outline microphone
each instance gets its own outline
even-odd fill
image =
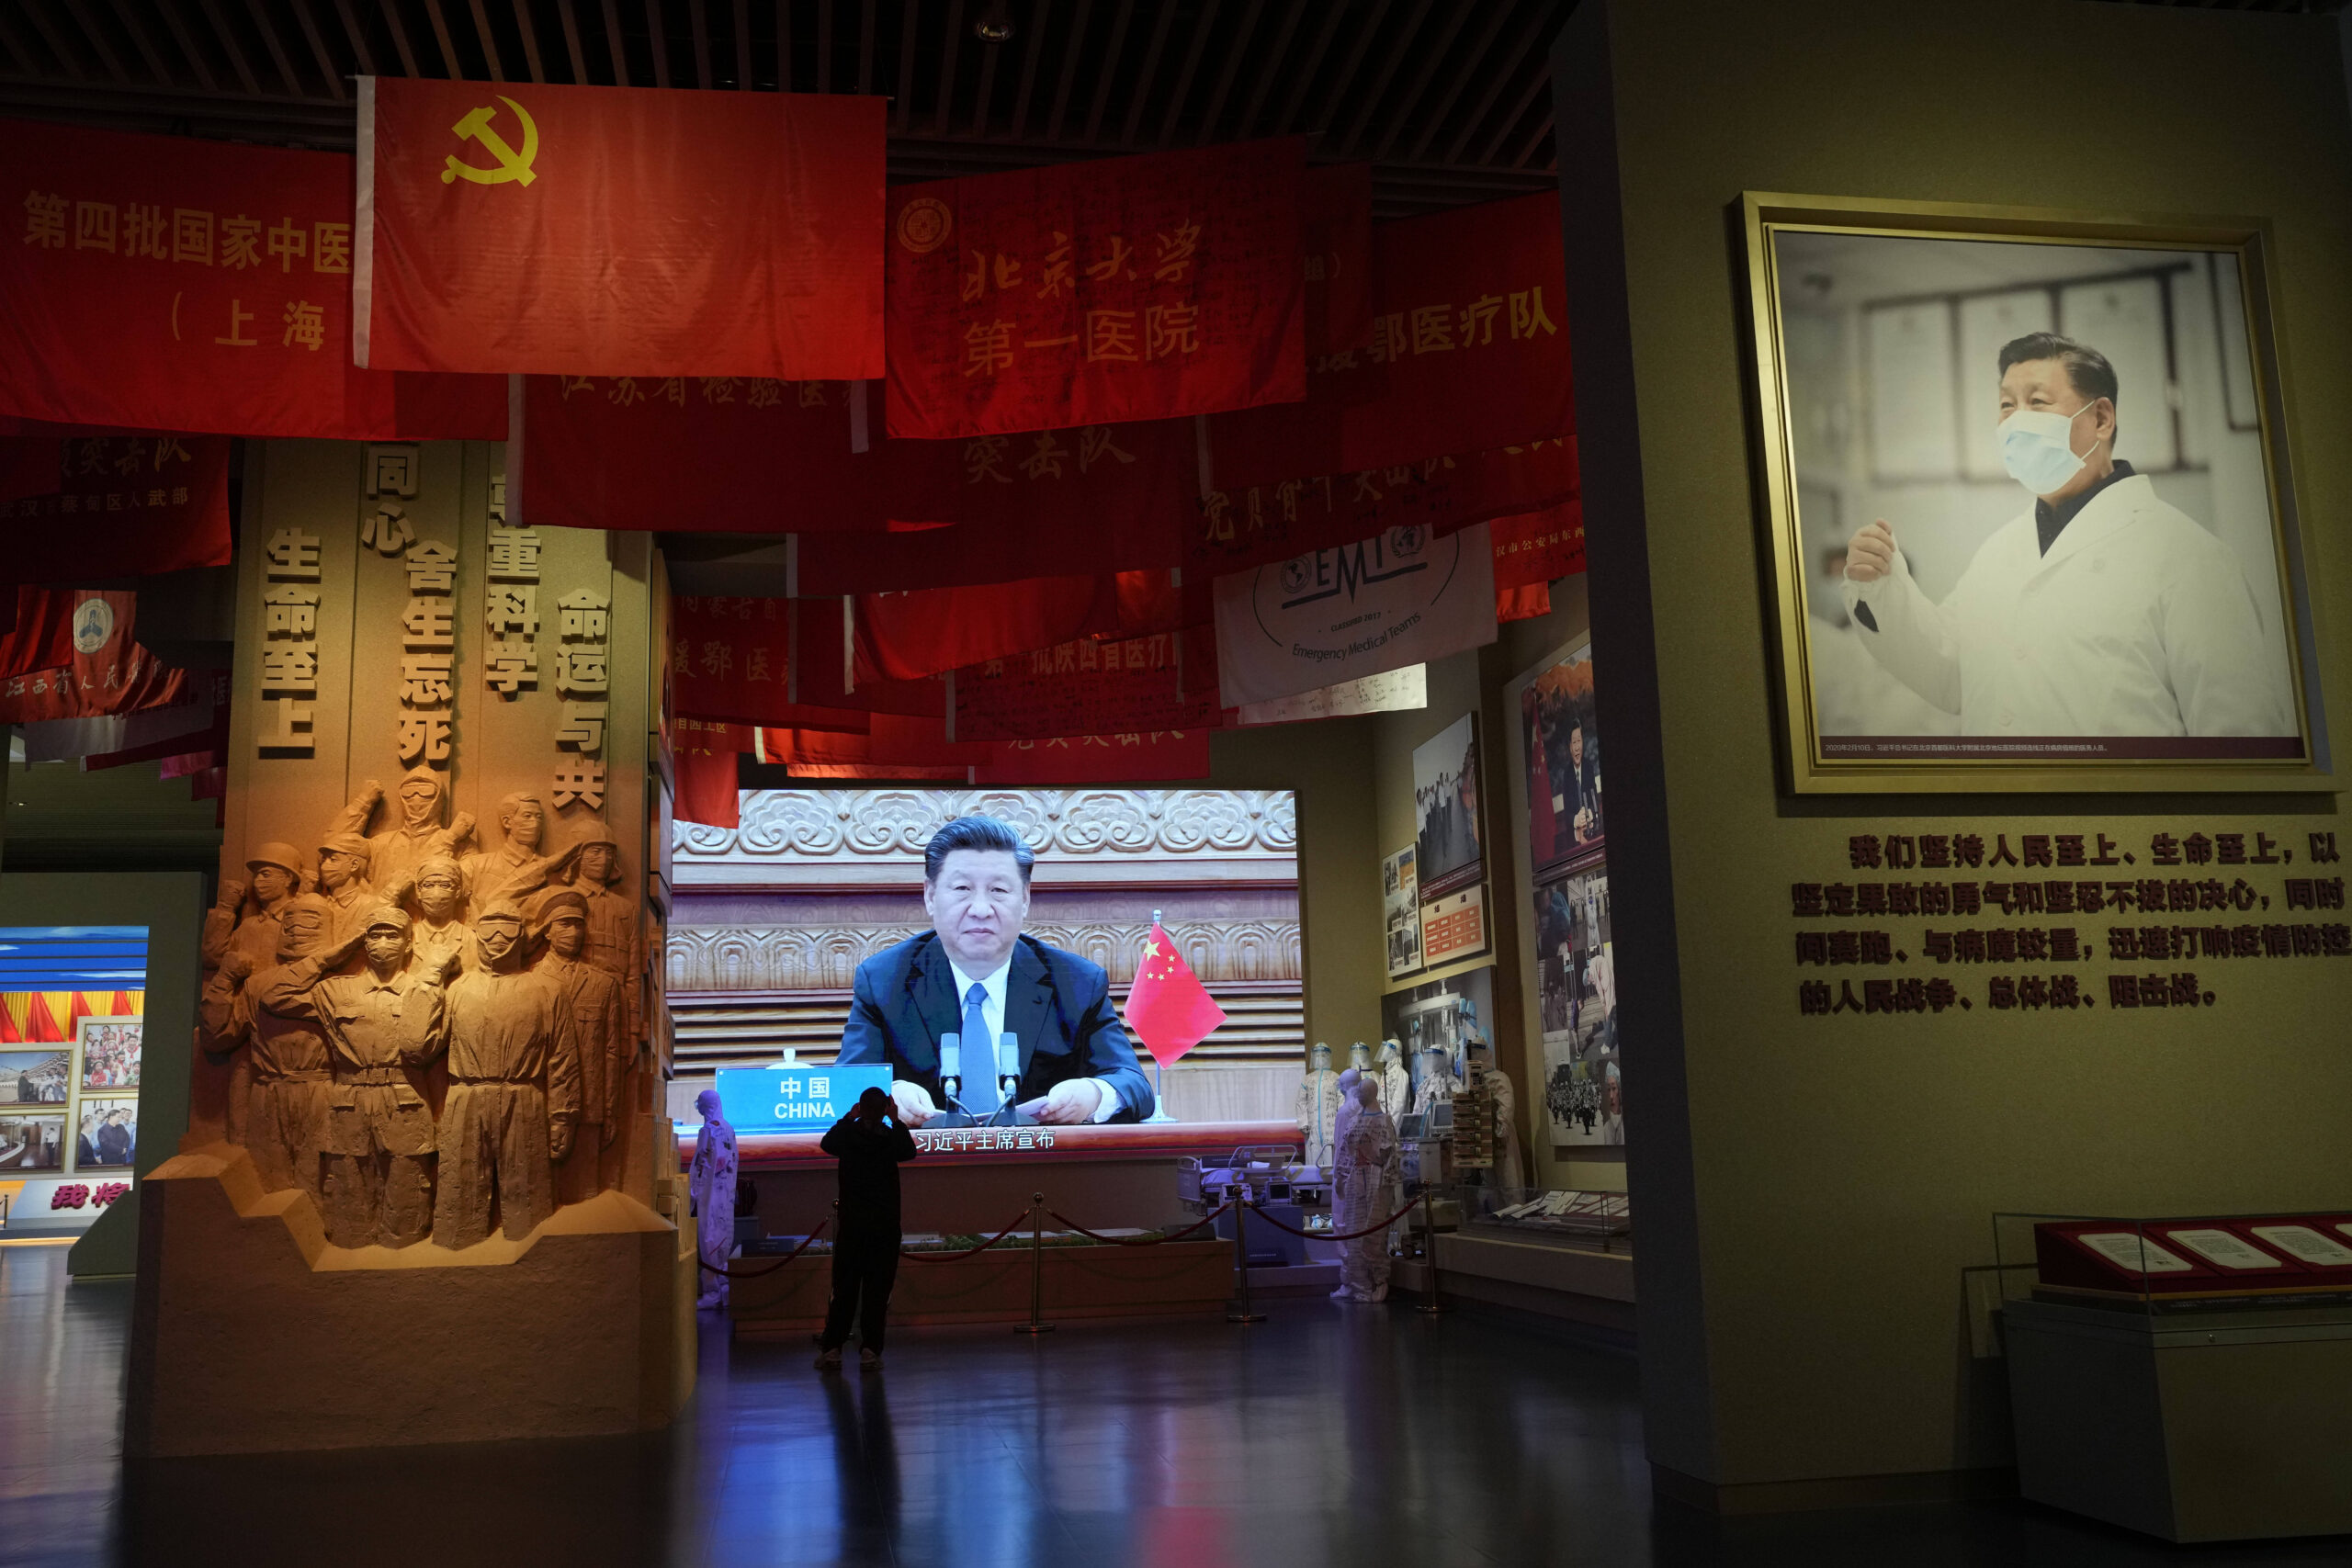
[[[961,1042],[959,1033],[942,1033],[939,1045],[941,1071],[941,1085],[944,1098],[952,1104],[962,1088],[961,1069]]]
[[[1011,1103],[1018,1086],[1020,1073],[1017,1038],[1012,1032],[1001,1035],[997,1059],[997,1068],[1001,1097],[1005,1102]]]

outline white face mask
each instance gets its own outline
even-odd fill
[[[2070,482],[2086,467],[2086,458],[2073,450],[2071,442],[2074,421],[2096,406],[2097,399],[2070,414],[2018,410],[2002,421],[1997,428],[2004,464],[2011,477],[2038,496],[2048,496]]]

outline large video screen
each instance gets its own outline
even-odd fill
[[[0,927],[0,1192],[11,1231],[78,1230],[127,1190],[138,1147],[148,932],[145,927]]]
[[[678,1021],[680,1088],[697,1087],[707,1063],[737,1130],[823,1130],[871,1083],[887,1083],[897,1117],[916,1129],[1134,1125],[1164,1110],[1181,1119],[1288,1120],[1296,1089],[1302,989],[1295,799],[1290,792],[1190,788],[934,790],[746,791],[740,829],[684,831],[673,852],[678,901],[671,933],[670,1001]],[[1181,1023],[1193,985],[1225,1017]]]

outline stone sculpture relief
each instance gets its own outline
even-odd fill
[[[557,1209],[621,1185],[632,1074],[643,1066],[642,942],[638,902],[624,891],[620,846],[603,822],[588,823],[575,843],[548,853],[549,816],[538,796],[520,791],[501,801],[497,847],[472,845],[476,824],[464,813],[445,824],[448,793],[440,774],[419,767],[400,782],[397,822],[370,833],[385,793],[371,780],[319,835],[314,863],[286,840],[261,843],[247,859],[245,881],[226,880],[205,924],[198,1047],[229,1074],[227,1138],[247,1149],[266,1190],[306,1192],[336,1247],[474,1246],[495,1230],[520,1240]]]

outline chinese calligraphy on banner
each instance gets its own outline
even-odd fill
[[[1117,641],[1076,640],[957,670],[955,687],[956,734],[959,740],[1014,740],[1038,737],[1109,733],[1125,729],[1211,728],[1219,723],[1214,633],[1204,626]]]
[[[978,767],[974,781],[978,784],[1041,784],[1175,781],[1210,776],[1210,730],[1192,729],[1114,733],[1008,741],[997,745],[994,762]]]
[[[358,365],[398,368],[645,377],[684,373],[781,378],[873,378],[881,375],[885,101],[865,96],[749,94],[513,84],[513,97],[471,82],[360,78],[359,179],[372,196],[351,253],[367,313],[356,324],[351,355]]]
[[[1580,503],[1573,503],[1493,520],[1489,531],[1495,556],[1495,581],[1498,592],[1546,583],[1585,570],[1584,536]]]
[[[504,438],[506,398],[503,378],[400,377],[354,368],[348,354],[353,249],[353,161],[346,156],[10,121],[0,124],[0,165],[13,231],[0,251],[0,413],[65,424],[277,436]]]
[[[142,434],[139,435],[63,440],[11,438],[0,446],[46,456],[51,476],[46,491],[0,502],[0,524],[8,529],[9,550],[0,564],[0,582],[51,581],[79,575],[96,577],[147,575],[229,563],[232,552],[227,492],[230,438]]]
[[[1306,284],[1300,230],[1305,141],[1291,138],[900,186],[890,194],[888,253],[888,429],[893,435],[935,439],[1195,414],[1304,398]]]
[[[1837,879],[1791,885],[1799,1013],[1870,1018],[1971,1010],[2070,1012],[2082,1009],[2211,1008],[2223,1004],[2233,985],[2266,985],[2271,962],[2352,957],[2337,833],[2321,830],[2287,837],[2191,828],[2187,832],[1992,833],[1914,831],[1851,836]]]
[[[1310,366],[1305,403],[1219,415],[1211,423],[1216,481],[1225,487],[1278,484],[1303,472],[1353,473],[1573,434],[1573,390],[1563,291],[1565,265],[1557,195],[1544,194],[1376,225],[1373,231],[1374,300],[1369,344],[1320,356]]]

